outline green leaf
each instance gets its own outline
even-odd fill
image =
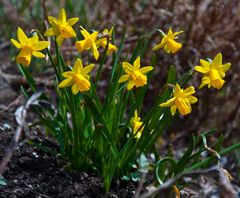
[[[169,84],[173,84],[174,85],[175,84],[177,75],[175,67],[171,65],[169,68],[168,72],[167,83]]]
[[[29,84],[32,90],[35,91],[36,91],[36,84],[34,79],[33,79],[31,74],[30,74],[28,69],[20,64],[17,64],[18,67],[20,71]]]
[[[176,165],[176,161],[171,157],[166,157],[161,159],[157,162],[156,166],[155,173],[158,181],[160,185],[162,185],[164,180],[166,179],[165,173],[166,175],[166,170],[167,166],[165,165],[169,164],[171,166],[167,167],[169,168],[168,172],[173,172],[174,169]]]
[[[0,175],[0,187],[3,186],[7,185],[6,181],[4,177]]]

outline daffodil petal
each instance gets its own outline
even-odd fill
[[[45,58],[45,55],[42,53],[37,51],[33,51],[32,54],[34,56],[38,58]]]
[[[94,67],[94,64],[90,64],[86,66],[83,68],[83,70],[86,74],[87,73],[91,72]]]
[[[85,30],[87,29],[85,29],[81,26],[79,27],[83,30],[80,31],[84,38],[86,38],[90,36],[90,34]]]
[[[153,68],[152,66],[146,66],[142,68],[141,67],[140,72],[143,74],[145,74],[154,69]]]
[[[211,81],[209,77],[207,76],[203,76],[201,85],[200,85],[199,89],[203,88],[204,86],[210,84]]]
[[[118,48],[114,45],[110,43],[108,44],[109,46],[108,45],[107,55],[108,55],[116,51],[117,49]]]
[[[175,115],[177,107],[175,106],[177,105],[173,105],[174,106],[171,106],[170,110],[173,117]]]
[[[167,35],[168,36],[172,36],[173,34],[172,28],[170,27],[168,32]]]
[[[174,91],[176,95],[179,95],[180,94],[182,90],[179,84],[176,84],[174,88]]]
[[[67,38],[72,38],[76,37],[76,33],[75,32],[71,26],[60,26],[59,30],[62,37],[66,39]]]
[[[57,19],[55,17],[49,16],[48,17],[48,21],[51,26],[55,29],[57,27],[58,23]]]
[[[193,104],[197,102],[199,100],[197,98],[193,96],[190,96],[187,98],[190,104]]]
[[[69,77],[71,78],[68,78],[62,81],[58,86],[60,88],[68,87],[72,85],[74,81],[73,82],[73,78]]]
[[[95,43],[93,43],[92,48],[92,50],[95,60],[98,60],[99,56],[99,51],[98,53],[97,47]]]
[[[28,44],[28,38],[21,28],[19,27],[18,26],[17,33],[18,39],[21,45],[22,44]]]
[[[173,105],[175,100],[175,97],[174,97],[170,99],[165,102],[160,104],[159,106],[162,107],[169,107]]]
[[[62,73],[63,77],[68,78],[73,76],[74,74],[74,72],[70,71],[66,71],[68,72],[64,72],[63,75]]]
[[[171,52],[172,53],[176,53],[178,50],[182,48],[182,44],[178,42],[174,41],[176,40],[171,39],[167,39],[166,42],[166,44],[169,48]]]
[[[29,38],[29,43],[33,44],[37,43],[39,39],[38,40],[38,35],[34,35],[33,37]]]
[[[77,41],[75,44],[76,47],[78,52],[81,52],[85,50],[83,46],[84,46],[85,40],[81,40],[83,41]]]
[[[127,85],[127,90],[131,90],[134,86],[134,82],[133,81],[129,81]]]
[[[21,48],[21,44],[17,41],[13,39],[11,39],[12,44],[17,48],[20,49]]]
[[[195,92],[195,88],[192,86],[191,86],[187,88],[183,91],[184,96],[188,96],[194,94]]]
[[[129,74],[130,73],[132,73],[134,69],[132,65],[131,64],[127,62],[123,62],[122,65],[124,71]]]
[[[205,60],[201,59],[200,60],[200,64],[205,68],[209,70],[210,69],[210,65],[211,63]]]
[[[223,71],[223,72],[227,72],[231,66],[231,63],[229,63],[219,66],[219,69]]]
[[[217,65],[222,65],[222,54],[220,53],[218,53],[215,57],[212,62],[212,66],[213,68],[217,68],[219,66]]]
[[[71,18],[67,20],[67,22],[69,26],[73,26],[74,24],[78,22],[79,18],[75,17],[76,18]]]
[[[183,33],[185,31],[177,31],[179,32],[174,32],[173,35],[176,39],[176,36]]]
[[[169,47],[167,46],[169,45],[165,45],[164,47],[164,51],[169,54],[171,52]]]
[[[60,34],[58,37],[57,35],[56,42],[57,42],[58,46],[61,46],[64,39]]]
[[[152,50],[154,50],[155,51],[160,49],[163,48],[166,42],[165,39],[161,39],[163,40],[158,44],[155,46],[154,46]]]
[[[50,43],[47,41],[40,41],[36,43],[32,46],[33,48],[33,50],[40,51],[48,47]]]
[[[71,88],[72,91],[75,96],[79,91],[79,88],[77,84],[73,84]]]
[[[98,35],[98,33],[99,32],[95,31],[90,35],[90,38],[94,41],[95,41]]]
[[[133,64],[133,68],[136,70],[138,70],[140,67],[140,57],[138,56],[134,62]]]
[[[62,8],[59,13],[58,20],[62,22],[66,22],[66,13],[65,9]]]
[[[209,69],[201,66],[195,66],[194,69],[199,72],[205,74],[209,72]]]
[[[53,28],[52,27],[50,28],[49,29],[45,31],[44,36],[47,37],[54,36],[55,34],[55,32]]]
[[[121,76],[119,80],[118,79],[118,83],[121,83],[126,81],[129,80],[129,76],[130,78],[129,74],[124,74],[126,75]]]
[[[82,72],[81,71],[83,70],[83,67],[82,62],[80,58],[77,58],[77,59],[73,67],[73,69],[74,73],[78,74]]]

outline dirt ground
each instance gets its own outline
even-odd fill
[[[116,181],[112,184],[111,190],[107,195],[103,191],[103,183],[101,178],[91,173],[81,173],[74,171],[68,171],[67,166],[67,162],[56,155],[56,152],[58,148],[55,143],[38,134],[38,136],[32,141],[38,144],[41,144],[41,148],[29,144],[25,144],[18,148],[13,157],[3,176],[6,180],[7,186],[0,186],[0,197],[3,198],[11,197],[12,198],[17,197],[22,198],[29,197],[33,198],[36,197],[40,198],[57,197],[103,197],[133,197],[136,188],[136,184],[130,182]],[[10,119],[12,118],[11,112],[5,111],[4,115],[8,118],[6,119],[1,116],[1,121],[0,138],[1,142],[0,147],[0,159],[2,159],[4,155],[6,147],[11,140],[14,134],[14,121]],[[43,149],[42,147],[46,147],[51,150]]]

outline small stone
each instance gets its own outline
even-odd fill
[[[11,126],[9,124],[5,123],[4,122],[3,127],[5,130],[11,130]]]

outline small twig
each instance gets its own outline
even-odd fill
[[[10,144],[7,148],[5,152],[5,155],[1,163],[0,164],[0,175],[2,175],[4,171],[11,159],[15,150],[16,150],[19,145],[19,141],[22,133],[25,129],[26,127],[26,122],[27,112],[31,106],[38,103],[38,98],[43,94],[40,92],[36,92],[38,93],[33,94],[30,98],[26,103],[26,104],[18,108],[15,113],[17,124],[18,122],[18,126],[17,128],[14,136]]]
[[[6,150],[5,152],[5,156],[3,160],[0,165],[0,175],[2,175],[6,167],[11,159],[13,154],[17,147],[19,139],[20,139],[21,134],[23,130],[23,127],[21,126],[20,125],[17,129],[13,139],[12,140],[9,146]]]
[[[230,193],[225,197],[232,198],[233,198],[237,196],[236,193],[227,178],[223,172],[223,171],[219,166],[215,166],[208,169],[200,170],[199,170],[183,173],[176,176],[175,178],[167,180],[167,181],[160,186],[155,190],[151,192],[144,193],[144,194],[139,197],[141,198],[145,198],[152,197],[158,194],[162,193],[161,196],[162,197],[167,197],[163,195],[165,193],[180,179],[181,179],[184,177],[192,177],[200,175],[208,175],[212,173],[217,173],[218,175],[219,181],[221,188],[221,192],[226,192]]]

